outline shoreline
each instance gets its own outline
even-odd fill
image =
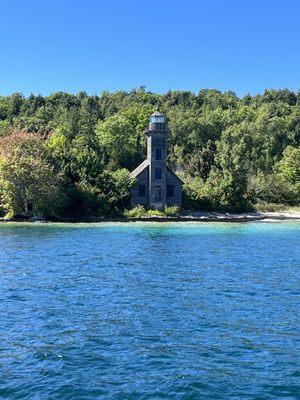
[[[44,220],[21,218],[15,218],[8,220],[0,219],[0,223],[10,223],[14,222],[31,223],[35,222],[54,223],[89,223],[112,222],[240,222],[263,221],[300,221],[300,212],[276,212],[230,213],[208,212],[202,212],[197,212],[186,213],[176,216],[150,216],[132,218],[120,217],[86,218],[79,219],[65,218],[52,218]]]

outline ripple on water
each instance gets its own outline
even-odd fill
[[[300,224],[287,222],[267,224],[258,222],[245,224],[179,223],[155,224],[4,224],[0,226],[0,280],[0,399],[109,399],[131,400],[158,399],[299,399],[299,371],[296,356],[299,351],[299,254]]]

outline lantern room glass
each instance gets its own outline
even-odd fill
[[[155,124],[158,123],[165,123],[165,117],[163,115],[159,116],[155,115],[150,117],[150,122]]]

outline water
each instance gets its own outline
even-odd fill
[[[131,400],[154,399],[299,399],[299,317],[300,223],[278,223],[257,222],[244,224],[200,223],[140,224],[0,224],[0,399],[71,399],[110,399]]]

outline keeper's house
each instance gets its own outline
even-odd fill
[[[182,182],[178,176],[166,165],[167,151],[167,129],[165,116],[157,111],[151,115],[149,125],[145,132],[147,136],[147,159],[142,163],[131,173],[131,177],[136,178],[136,183],[132,189],[131,194],[131,206],[141,205],[156,209],[160,209],[166,206],[175,205],[181,207],[182,195]]]

